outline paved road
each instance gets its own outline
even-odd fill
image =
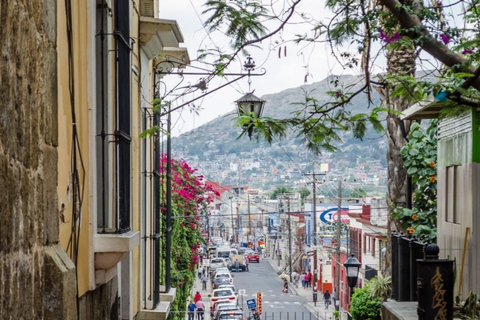
[[[302,305],[307,302],[305,297],[295,295],[291,293],[286,294],[282,293],[283,285],[283,280],[281,280],[271,266],[269,262],[264,260],[258,263],[252,262],[249,266],[250,272],[231,272],[234,276],[234,283],[237,289],[245,289],[246,293],[244,297],[239,297],[239,304],[243,304],[243,310],[248,311],[246,300],[256,298],[256,292],[263,292],[263,305],[261,318],[267,320],[315,320],[316,318]]]

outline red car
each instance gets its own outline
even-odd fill
[[[250,252],[248,255],[248,258],[250,262],[255,261],[258,263],[259,263],[260,259],[260,255],[258,253],[254,252]]]

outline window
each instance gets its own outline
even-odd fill
[[[97,63],[96,128],[97,174],[99,178],[97,182],[98,197],[97,206],[97,227],[98,233],[124,233],[130,231],[131,199],[131,56],[130,33],[130,1],[116,1],[114,5],[113,21],[111,15],[111,10],[106,3],[97,7],[97,28],[96,41]],[[114,64],[114,69],[110,68]]]

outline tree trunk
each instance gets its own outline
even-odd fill
[[[406,144],[408,134],[410,130],[410,121],[401,121],[399,115],[387,114],[387,134],[388,142],[387,161],[388,179],[387,186],[388,194],[386,199],[389,212],[388,227],[389,234],[387,238],[387,248],[391,248],[391,235],[394,230],[400,231],[400,227],[392,217],[393,206],[402,207],[406,207],[408,202],[407,185],[407,176],[400,153],[400,149]],[[413,47],[409,48],[405,46],[400,47],[388,52],[387,57],[387,73],[391,76],[415,76],[415,51]],[[400,99],[391,97],[391,92],[397,83],[389,81],[384,87],[378,89],[383,106],[402,111],[409,107],[406,102],[401,101]],[[391,274],[391,249],[389,249],[385,258],[385,270],[381,270],[387,274]]]

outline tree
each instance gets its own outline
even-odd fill
[[[222,52],[215,61],[215,74],[220,74],[237,55],[270,38],[277,48],[285,47],[291,41],[302,44],[315,44],[324,42],[330,44],[332,53],[345,68],[362,68],[364,75],[364,84],[352,91],[353,86],[342,84],[332,77],[332,85],[336,88],[329,93],[332,100],[322,103],[306,95],[305,100],[297,103],[302,108],[289,119],[255,118],[251,113],[240,116],[237,123],[240,127],[248,123],[253,123],[256,129],[253,136],[258,139],[263,138],[272,143],[274,136],[284,137],[289,128],[300,137],[305,145],[315,152],[334,151],[341,140],[337,132],[350,129],[356,138],[363,138],[369,121],[376,130],[384,130],[381,120],[381,113],[386,110],[372,104],[371,91],[374,85],[384,92],[384,100],[390,109],[388,124],[393,147],[403,133],[396,116],[406,107],[431,95],[442,97],[440,102],[447,110],[463,106],[472,107],[478,105],[480,84],[480,68],[478,68],[480,39],[479,34],[479,3],[475,0],[444,4],[437,0],[431,2],[388,0],[379,0],[378,5],[362,0],[328,0],[327,5],[334,13],[333,19],[323,22],[321,17],[312,16],[312,12],[302,12],[300,6],[301,0],[280,2],[281,11],[274,5],[264,5],[258,1],[236,0],[231,1],[211,0],[206,2],[205,14],[209,15],[205,26],[211,31],[223,31],[231,38],[232,53]],[[350,104],[353,98],[365,92],[372,106],[371,113],[355,114],[345,107]],[[435,68],[437,72],[430,72],[426,75],[438,77],[434,83],[427,77],[415,79],[415,60],[427,61],[425,55],[418,52],[430,54],[434,61],[428,61],[430,69]],[[387,55],[388,63],[387,75],[380,80],[373,80],[372,68],[384,51]],[[305,33],[297,35],[295,39],[283,39],[278,35],[291,24],[305,23]],[[467,8],[465,15],[455,17],[447,12],[458,10],[457,6]],[[265,28],[267,21],[276,23],[270,32]],[[399,87],[406,89],[399,95],[390,94]],[[360,54],[347,50],[346,44],[354,46]],[[454,19],[462,19],[465,27],[461,28],[448,26],[462,25]],[[391,162],[399,158],[396,150]],[[203,59],[210,52],[203,52]]]
[[[271,199],[277,199],[278,195],[289,193],[293,193],[294,191],[290,187],[284,186],[279,186],[277,187],[276,187],[274,191],[273,191],[271,195]]]

